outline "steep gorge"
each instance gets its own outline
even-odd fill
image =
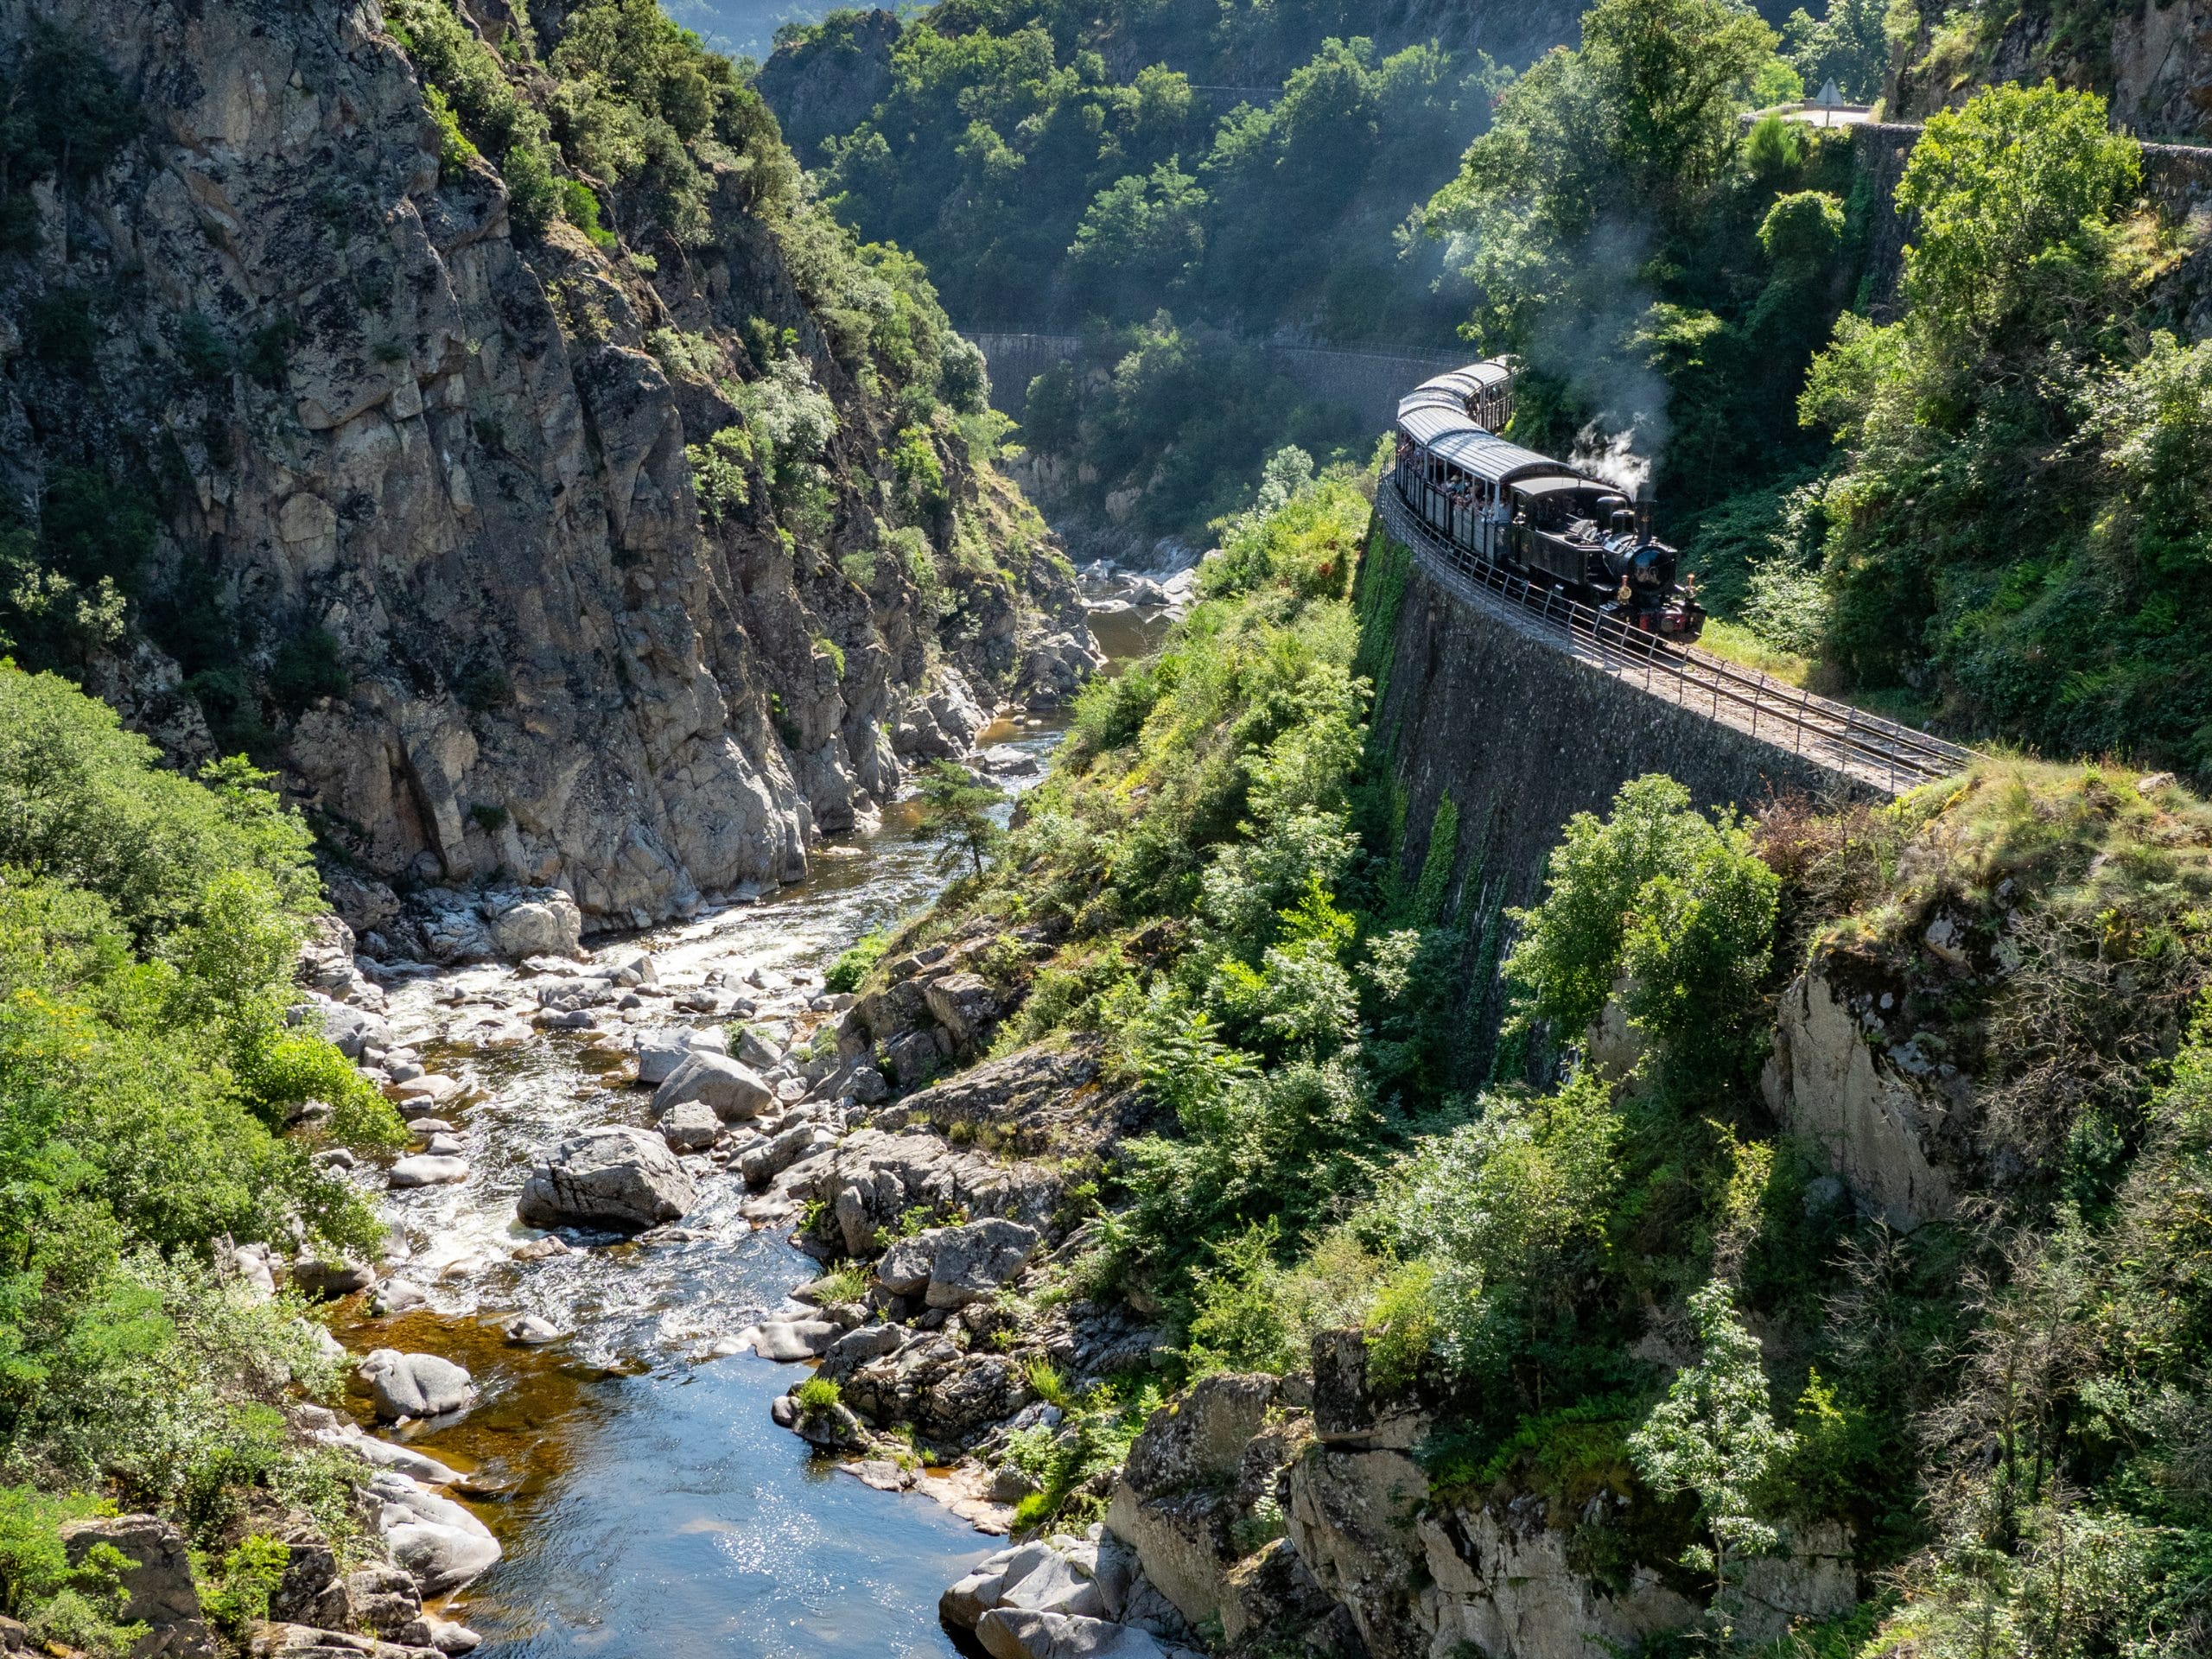
[[[396,887],[501,878],[569,889],[590,926],[629,925],[687,912],[706,893],[800,874],[815,833],[847,827],[895,793],[906,755],[963,751],[982,721],[976,704],[1065,694],[1093,661],[1065,564],[1018,493],[991,468],[980,359],[951,334],[925,281],[894,253],[858,250],[805,200],[772,116],[647,4],[397,6],[305,0],[198,0],[126,7],[0,6],[0,55],[14,89],[0,283],[0,426],[9,594],[0,620],[20,656],[79,676],[183,762],[245,747],[279,768],[332,849],[333,890],[358,925],[390,921]]]

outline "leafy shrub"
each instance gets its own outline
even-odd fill
[[[552,170],[552,147],[525,140],[510,145],[500,162],[500,173],[508,194],[510,222],[515,234],[528,240],[541,236],[548,224],[559,215],[568,200]]]
[[[296,715],[322,697],[343,697],[351,689],[350,677],[344,665],[341,643],[326,630],[316,626],[295,634],[278,647],[268,675],[269,694],[284,711]]]
[[[132,1564],[111,1546],[97,1546],[73,1568],[57,1531],[62,1522],[90,1516],[112,1508],[83,1497],[54,1498],[21,1486],[0,1488],[0,1614],[25,1623],[35,1640],[60,1643],[99,1659],[121,1659],[145,1631],[145,1625],[119,1623],[126,1599],[119,1578]]]
[[[1280,1229],[1272,1224],[1253,1226],[1217,1245],[1214,1266],[1196,1274],[1194,1308],[1189,1325],[1189,1362],[1193,1374],[1221,1370],[1283,1373],[1295,1368],[1302,1357],[1294,1347],[1294,1333],[1274,1284]]]
[[[280,390],[285,384],[289,348],[300,334],[300,325],[291,317],[279,316],[251,334],[239,357],[239,365],[250,378],[265,387]]]
[[[903,510],[915,518],[934,521],[947,505],[944,470],[930,434],[923,428],[911,425],[900,432],[889,455],[896,497]]]
[[[467,177],[471,164],[480,159],[480,152],[461,130],[459,118],[446,94],[434,84],[423,86],[424,105],[437,131],[441,181],[448,184],[457,183]]]
[[[204,1558],[198,1563],[203,1611],[217,1627],[236,1640],[243,1637],[251,1625],[267,1619],[271,1599],[283,1582],[291,1555],[290,1547],[281,1540],[264,1533],[251,1533],[225,1554],[211,1573]]]
[[[1026,1369],[1024,1378],[1030,1391],[1038,1400],[1065,1408],[1073,1403],[1073,1392],[1059,1371],[1047,1360],[1040,1357],[1033,1360]]]
[[[869,1285],[868,1270],[859,1262],[848,1262],[840,1264],[815,1281],[809,1292],[825,1306],[861,1301]]]
[[[753,446],[742,426],[730,426],[715,432],[702,444],[687,445],[685,451],[701,514],[709,524],[729,521],[751,497],[747,474],[753,458]]]
[[[791,1393],[803,1417],[814,1418],[841,1404],[841,1391],[836,1381],[817,1375],[804,1379]]]
[[[462,672],[455,686],[456,695],[469,711],[480,715],[512,705],[516,698],[512,684],[504,668],[493,662],[479,662]]]
[[[612,251],[619,245],[616,232],[602,226],[600,203],[596,193],[580,180],[563,178],[556,181],[562,215],[601,250]]]
[[[179,317],[177,327],[178,356],[189,375],[204,383],[217,383],[226,378],[232,365],[229,349],[207,318],[199,311],[188,311]]]
[[[825,989],[833,994],[853,993],[888,949],[890,939],[887,931],[879,929],[864,935],[838,957],[824,976]]]

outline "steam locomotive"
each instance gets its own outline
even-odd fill
[[[1478,361],[1424,382],[1399,403],[1394,483],[1408,506],[1441,535],[1482,562],[1561,591],[1621,626],[1683,644],[1698,639],[1707,615],[1695,597],[1694,579],[1677,583],[1678,550],[1650,535],[1651,502],[1647,488],[1634,501],[1614,486],[1496,435],[1512,414],[1515,363],[1505,359]]]

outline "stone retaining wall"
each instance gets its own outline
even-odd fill
[[[1667,772],[1683,783],[1699,805],[1751,810],[1778,795],[1845,798],[1856,788],[1815,762],[1643,692],[1465,602],[1413,559],[1398,607],[1373,735],[1405,798],[1403,863],[1409,881],[1421,871],[1440,801],[1447,792],[1459,810],[1452,912],[1470,931],[1474,982],[1461,1058],[1464,1083],[1478,1083],[1489,1075],[1502,1007],[1495,968],[1510,941],[1504,908],[1530,904],[1539,891],[1546,858],[1574,812],[1604,812],[1622,785],[1647,772]]]

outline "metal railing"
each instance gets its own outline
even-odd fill
[[[1630,627],[1552,587],[1499,567],[1440,532],[1402,497],[1395,470],[1385,475],[1376,498],[1388,530],[1425,563],[1478,601],[1494,597],[1584,660],[1657,696],[1894,795],[1961,771],[1977,757],[1966,747]]]

